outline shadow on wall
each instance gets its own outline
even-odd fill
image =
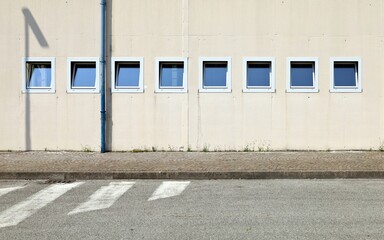
[[[29,9],[24,7],[23,9],[22,7],[22,11],[24,18],[24,24],[25,46],[25,50],[24,57],[29,57],[29,50],[30,46],[29,42],[30,40],[29,33],[29,29],[31,29],[33,34],[36,38],[39,44],[42,48],[49,48],[49,47],[48,43],[41,30]],[[31,138],[30,107],[30,96],[29,94],[25,94],[25,150],[31,150]]]
[[[112,41],[112,4],[113,0],[107,0],[106,11],[106,67],[106,81],[105,85],[106,89],[105,94],[106,92],[106,115],[107,113],[106,120],[106,151],[112,151],[112,133],[113,129],[112,114],[112,105],[111,82],[111,71]]]

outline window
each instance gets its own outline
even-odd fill
[[[187,62],[187,58],[156,58],[156,64],[155,68],[156,70],[155,80],[156,92],[187,92],[187,77],[188,71]]]
[[[318,92],[318,58],[288,58],[287,67],[287,92]]]
[[[275,92],[275,62],[274,58],[243,58],[243,74],[244,78],[243,83],[243,92]]]
[[[68,72],[67,93],[99,93],[99,58],[68,58]]]
[[[55,58],[33,58],[27,57],[29,58],[23,58],[22,65],[22,91],[26,93],[55,93]]]
[[[143,92],[143,58],[112,58],[112,67],[111,71],[112,73],[111,84],[112,88],[112,92]]]
[[[354,58],[331,58],[331,77],[330,75],[331,80],[330,91],[333,92],[362,92],[361,81],[361,58],[356,57]]]
[[[208,57],[200,58],[199,69],[199,92],[231,92],[231,57],[215,58]]]

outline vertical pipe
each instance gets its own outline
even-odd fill
[[[100,47],[101,51],[100,62],[100,78],[101,86],[100,84],[101,92],[101,107],[100,112],[101,116],[100,121],[101,119],[101,137],[100,141],[101,147],[101,153],[105,152],[106,139],[105,135],[106,131],[106,119],[105,88],[105,59],[106,31],[106,0],[102,0],[100,1],[101,9],[101,24],[100,28],[101,36]]]

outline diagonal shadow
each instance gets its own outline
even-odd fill
[[[40,46],[44,48],[49,48],[49,47],[48,43],[41,30],[29,9],[25,8],[22,8],[22,12],[24,16],[24,23],[25,45],[25,52],[24,56],[29,58],[29,43],[30,39],[29,34],[29,29],[31,29],[33,34],[36,38]],[[32,150],[31,147],[31,130],[30,124],[31,126],[30,119],[30,97],[29,93],[26,93],[25,96],[25,150]],[[22,70],[25,71],[25,69]]]
[[[28,27],[30,28],[37,39],[40,46],[46,48],[50,47],[49,46],[48,43],[41,30],[33,16],[29,9],[25,8],[22,8],[23,16],[24,14],[25,27],[25,31],[28,32]],[[27,52],[27,47],[26,50]]]

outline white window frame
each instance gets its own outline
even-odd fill
[[[273,57],[247,57],[243,58],[243,92],[275,92],[275,58]],[[270,75],[270,85],[268,86],[249,86],[247,85],[248,71],[248,62],[270,63],[271,68]]]
[[[159,57],[155,59],[155,92],[158,93],[185,93],[187,92],[188,84],[188,58],[178,57]],[[172,63],[175,62],[182,62],[184,66],[183,75],[183,85],[180,87],[161,87],[160,84],[160,64],[163,63]]]
[[[143,57],[112,57],[111,60],[112,65],[111,66],[111,92],[114,93],[143,93],[144,91],[143,85],[144,61]],[[134,62],[139,62],[140,66],[139,75],[139,84],[138,86],[120,87],[116,86],[116,71],[115,73],[116,68],[116,64],[121,63],[132,63]]]
[[[286,82],[286,92],[297,92],[310,93],[314,93],[319,92],[318,83],[318,63],[319,61],[317,57],[289,57],[291,58],[287,58],[287,62],[286,77],[287,81]],[[313,86],[308,87],[306,86],[298,86],[292,87],[291,84],[291,63],[294,62],[299,62],[308,63],[313,62],[314,64],[313,71]]]
[[[100,61],[98,57],[70,57],[72,58],[67,58],[67,93],[99,93],[100,89],[100,74],[99,61]],[[73,62],[77,63],[81,63],[94,62],[96,67],[95,71],[96,73],[95,86],[93,87],[77,87],[73,88],[72,85],[72,66],[71,66]]]
[[[55,58],[53,57],[23,57],[22,60],[22,92],[25,93],[55,93]],[[44,63],[43,62],[50,63],[51,65],[51,83],[50,87],[33,87],[31,88],[27,86],[29,80],[27,74],[27,64],[30,63]]]
[[[200,57],[199,60],[199,92],[219,92],[230,93],[232,90],[232,70],[231,57]],[[206,87],[203,86],[204,82],[204,62],[227,62],[227,73],[226,78],[227,82],[225,87],[218,86]]]
[[[362,92],[362,58],[360,57],[331,57],[330,60],[330,70],[331,68],[330,75],[330,92],[348,93],[349,92]],[[338,62],[343,63],[357,63],[357,74],[355,69],[356,86],[350,87],[346,86],[340,87],[336,87],[334,84],[334,64]]]

